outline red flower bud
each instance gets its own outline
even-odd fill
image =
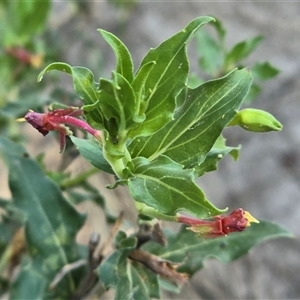
[[[19,119],[16,121],[26,121],[30,124],[45,136],[50,131],[57,131],[60,136],[60,151],[63,152],[66,142],[65,137],[73,134],[65,124],[69,124],[75,126],[88,132],[101,141],[101,135],[100,131],[94,129],[88,124],[84,121],[76,118],[82,115],[82,110],[74,107],[70,107],[66,109],[56,109],[51,111],[47,113],[37,113],[33,111],[29,111],[24,118]]]
[[[42,113],[38,113],[31,111],[25,115],[25,120],[35,128],[41,133],[45,136],[46,135],[48,134],[49,130],[46,129],[46,125],[47,123],[46,118],[46,114]],[[19,119],[20,121],[23,119]]]
[[[39,53],[40,54],[33,54],[24,48],[20,47],[11,47],[13,48],[8,48],[5,50],[7,54],[15,58],[22,63],[25,64],[33,66],[35,68],[39,68],[41,65],[43,61],[43,54]]]
[[[259,223],[259,221],[252,217],[250,213],[240,208],[235,210],[227,216],[217,216],[210,220],[204,220],[196,219],[179,215],[177,218],[178,222],[184,223],[188,225],[192,225],[188,229],[204,237],[216,237],[226,235],[233,232],[238,232],[242,231],[246,229],[246,227],[250,226],[252,222]]]

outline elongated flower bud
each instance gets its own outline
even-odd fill
[[[87,123],[83,120],[76,118],[82,115],[82,110],[78,108],[74,107],[70,107],[65,109],[56,109],[51,111],[47,113],[37,113],[33,111],[29,111],[24,118],[19,119],[16,121],[26,121],[30,124],[45,136],[50,131],[56,131],[59,133],[60,143],[60,149],[62,153],[64,149],[66,141],[65,136],[73,135],[71,131],[65,124],[69,124],[77,127],[86,131],[91,134],[97,139],[101,142],[101,135],[100,131],[94,129]]]
[[[217,216],[210,220],[205,220],[197,219],[179,215],[177,217],[177,221],[192,226],[187,228],[202,237],[216,237],[226,235],[233,232],[239,232],[244,230],[253,223],[260,223],[254,217],[248,212],[240,208],[235,210],[227,216]]]
[[[280,131],[282,129],[282,125],[274,116],[267,112],[262,110],[256,109],[249,108],[239,111],[237,114],[234,118],[229,124],[228,126],[232,126],[237,125],[241,126],[244,129],[249,131],[258,132]]]

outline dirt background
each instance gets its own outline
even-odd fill
[[[161,42],[181,29],[195,17],[203,15],[213,15],[222,21],[227,31],[227,42],[228,46],[247,38],[262,34],[265,38],[261,45],[248,59],[249,67],[252,62],[268,60],[281,70],[281,74],[274,80],[265,84],[263,92],[252,106],[270,111],[283,123],[285,129],[281,133],[255,134],[234,128],[225,133],[231,145],[243,144],[239,162],[234,163],[229,157],[223,160],[218,171],[204,176],[199,183],[211,201],[220,207],[228,206],[230,211],[239,206],[251,212],[256,218],[272,220],[282,224],[295,234],[296,239],[292,240],[283,239],[271,241],[257,246],[246,256],[228,265],[212,260],[206,262],[206,268],[197,274],[179,295],[164,294],[164,299],[174,298],[179,299],[300,299],[300,253],[299,230],[300,208],[299,202],[300,188],[299,182],[300,176],[300,102],[299,78],[300,72],[300,2],[292,1],[170,1],[141,1],[134,3],[124,2],[125,9],[115,3],[96,1],[86,1],[80,10],[69,1],[55,1],[49,22],[51,29],[56,32],[65,61],[71,64],[89,67],[98,76],[109,76],[115,64],[114,54],[104,42],[96,29],[101,28],[116,34],[128,47],[133,56],[136,68],[144,55],[150,47],[155,47]],[[49,152],[48,147],[53,141],[51,137],[44,139],[37,133],[30,131],[28,138],[36,142],[27,149],[33,155],[42,152],[47,153],[47,161],[53,170],[58,163],[57,147]],[[98,231],[105,237],[106,230],[102,222],[101,211],[88,204],[80,208],[90,213],[84,232],[78,237],[85,241],[87,232]],[[111,208],[115,211],[125,210],[128,217],[134,216],[131,204],[124,190],[116,190],[117,196],[124,200],[117,206]],[[109,199],[117,197],[112,191],[105,191],[104,187],[108,179],[97,175],[92,179]],[[77,173],[88,166],[79,158],[68,170]],[[70,79],[62,77],[61,86],[71,90]],[[191,48],[192,69],[195,69],[196,61]],[[8,187],[2,186],[2,191]]]

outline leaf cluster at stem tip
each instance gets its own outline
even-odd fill
[[[253,81],[248,68],[234,69],[225,76],[205,82],[194,88],[189,88],[187,84],[189,75],[189,63],[187,55],[187,46],[190,39],[204,24],[216,21],[211,17],[198,17],[192,21],[183,29],[147,53],[135,73],[131,56],[127,48],[116,36],[104,30],[99,30],[100,34],[112,48],[116,56],[116,67],[110,79],[102,78],[96,82],[92,72],[85,67],[73,67],[65,63],[52,63],[39,74],[39,81],[49,70],[57,70],[65,72],[72,76],[75,93],[83,100],[84,115],[90,126],[102,131],[102,143],[98,145],[87,140],[83,142],[76,138],[72,138],[80,153],[95,167],[116,175],[119,181],[111,187],[115,187],[120,183],[127,185],[130,193],[136,202],[139,213],[164,219],[174,219],[178,211],[186,211],[202,218],[208,218],[226,211],[217,208],[207,200],[204,194],[194,181],[200,176],[216,169],[219,161],[225,154],[230,154],[237,160],[239,147],[227,147],[221,131],[234,119]]]

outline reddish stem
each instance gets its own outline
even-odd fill
[[[68,115],[64,116],[53,115],[48,117],[48,120],[54,123],[59,124],[57,123],[64,124],[68,124],[73,125],[84,130],[88,132],[98,139],[101,138],[101,135],[99,131],[94,129],[84,121]]]

